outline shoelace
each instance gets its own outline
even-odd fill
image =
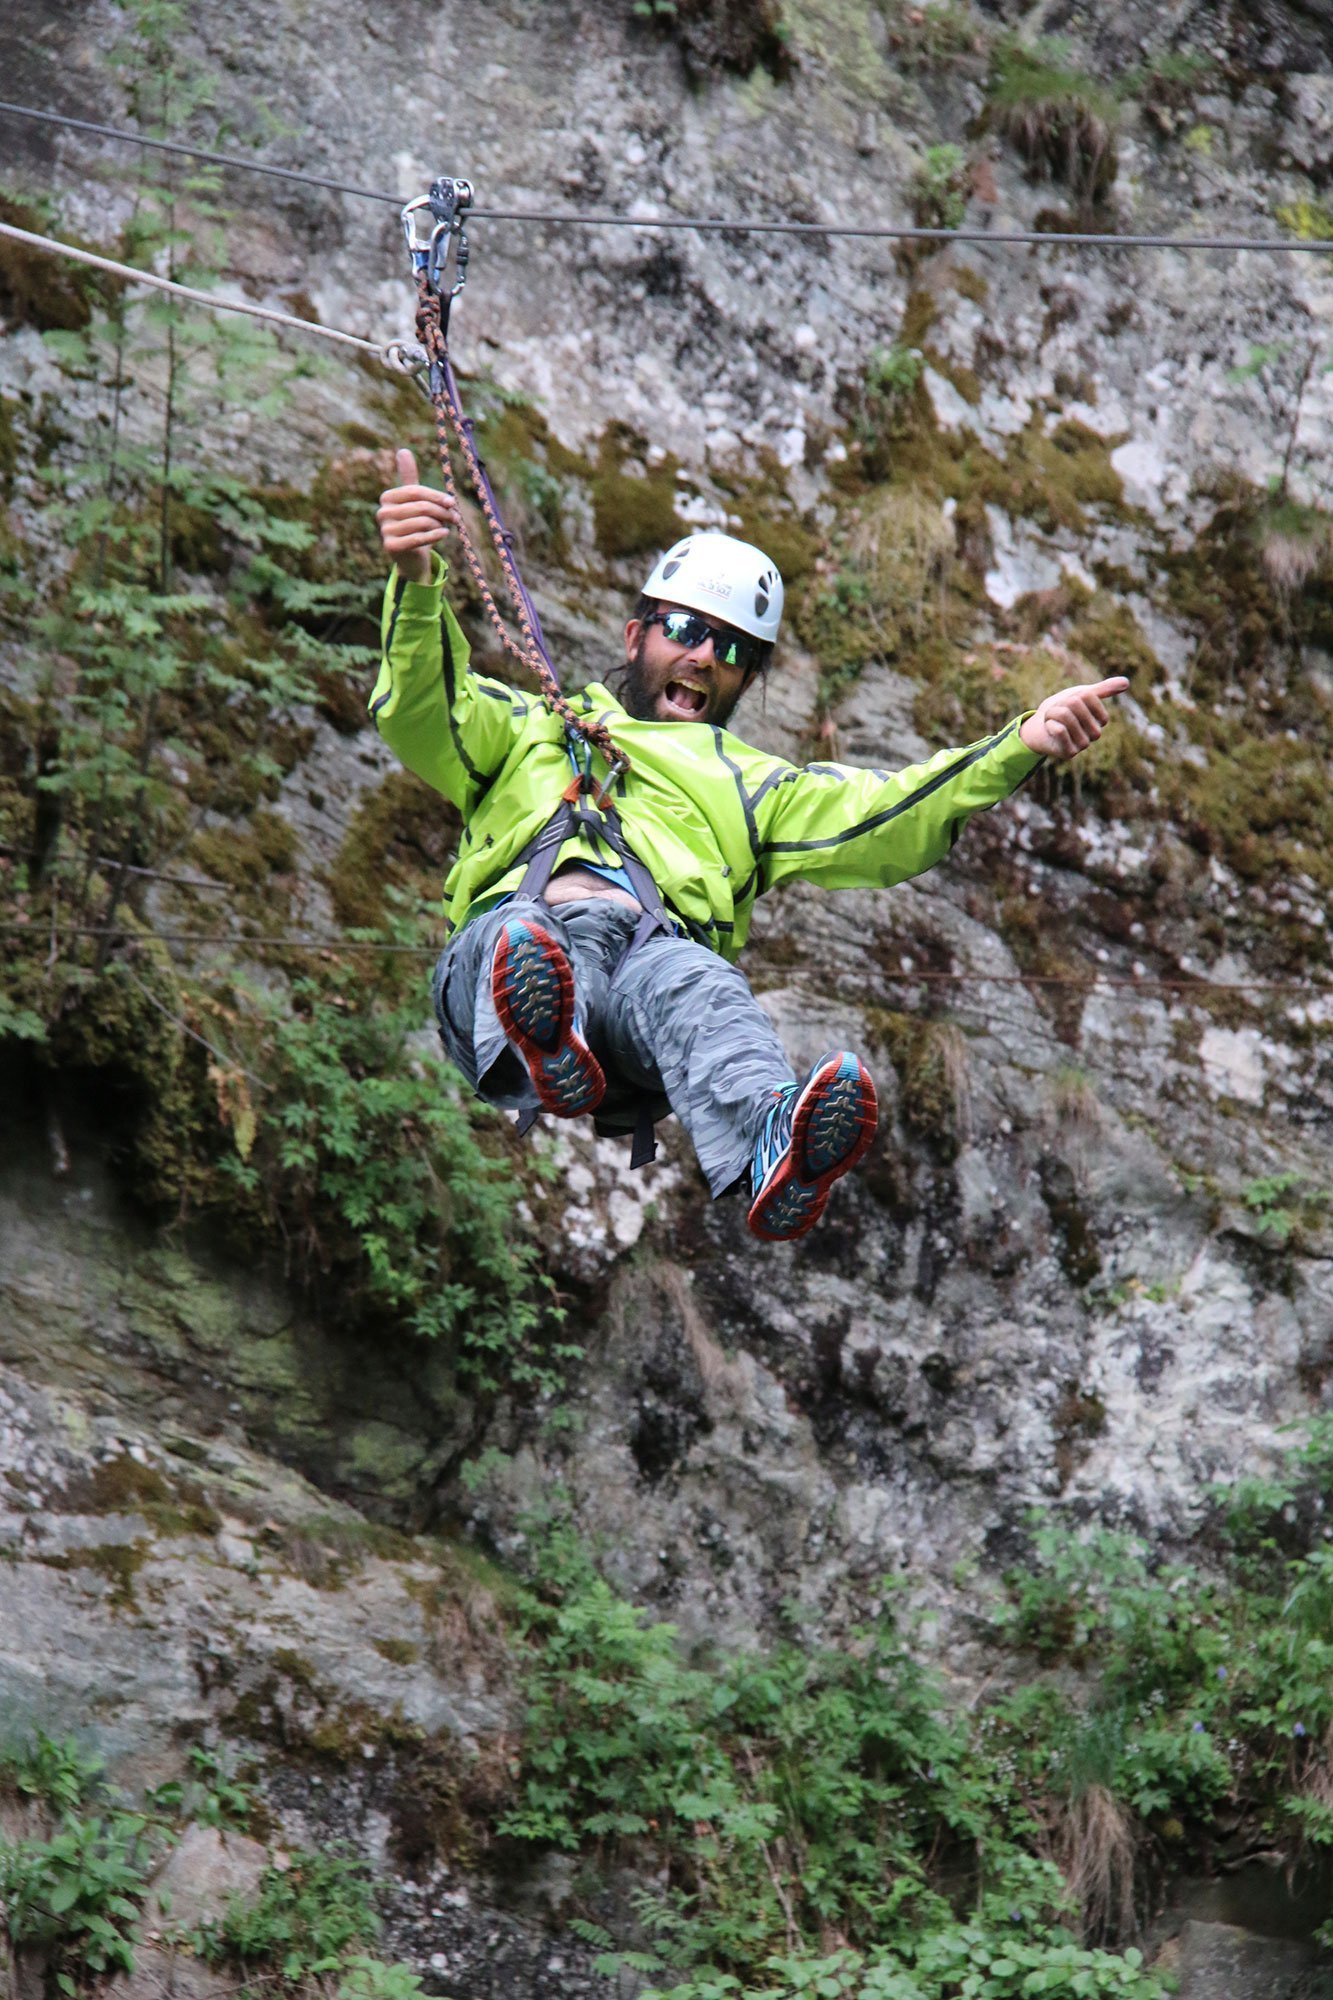
[[[796,1095],[797,1086],[793,1083],[780,1087],[767,1114],[756,1145],[753,1177],[755,1188],[759,1186],[790,1141],[790,1123],[783,1113],[788,1113]]]

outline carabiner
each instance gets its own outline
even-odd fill
[[[465,217],[473,202],[474,190],[470,180],[441,176],[432,183],[429,193],[407,203],[401,211],[401,221],[414,272],[425,272],[431,292],[442,295],[452,247],[452,283],[446,295],[452,300],[464,289],[469,252]],[[429,214],[429,231],[424,227]]]

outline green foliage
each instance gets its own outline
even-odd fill
[[[404,1964],[388,1964],[361,1953],[352,1953],[344,1957],[334,2000],[417,2000],[422,1984],[421,1978]]]
[[[72,1812],[103,1791],[104,1760],[96,1753],[83,1749],[75,1737],[55,1740],[39,1729],[31,1739],[23,1739],[0,1753],[0,1785],[10,1786],[19,1796],[48,1805],[58,1812]]]
[[[1289,234],[1303,241],[1333,241],[1333,208],[1327,203],[1310,197],[1300,197],[1288,203],[1279,204],[1274,211],[1275,219]]]
[[[154,1856],[155,1832],[143,1816],[113,1809],[84,1819],[68,1811],[53,1836],[0,1846],[0,1896],[12,1945],[40,1949],[49,1955],[60,1991],[72,1995],[91,1978],[133,1970],[135,1929]]]
[[[229,1755],[197,1744],[187,1753],[191,1776],[187,1781],[173,1780],[157,1787],[150,1796],[149,1803],[154,1811],[211,1827],[250,1830],[258,1804],[255,1789],[236,1774]]]
[[[867,368],[866,385],[870,395],[890,401],[908,397],[919,383],[925,361],[920,349],[899,344],[873,349]]]
[[[482,1143],[481,1132],[499,1122],[479,1104],[464,1101],[456,1076],[442,1061],[411,1046],[421,1027],[419,1002],[366,1006],[364,961],[296,979],[286,992],[251,996],[268,1087],[254,1117],[247,1150],[226,1157],[219,1171],[293,1250],[299,1276],[314,1287],[325,1285],[346,1313],[371,1305],[417,1337],[454,1341],[461,1370],[479,1385],[554,1384],[573,1347],[537,1347],[542,1299],[534,1245],[516,1230],[514,1211],[522,1192],[501,1154]]]
[[[927,149],[911,183],[914,221],[921,227],[952,229],[961,227],[966,209],[967,186],[966,156],[962,148],[953,144],[938,144]],[[907,388],[915,385],[914,375]]]
[[[1094,204],[1105,198],[1117,174],[1116,140],[1117,110],[1114,94],[1072,66],[1066,45],[1051,39],[1028,45],[1010,36],[997,45],[989,92],[991,116],[996,126],[1022,153],[1034,174],[1044,174],[1067,184],[1077,203]]]
[[[305,1980],[339,1970],[349,1949],[373,1941],[381,1929],[371,1881],[364,1865],[348,1853],[332,1848],[324,1850],[297,1850],[285,1867],[267,1868],[252,1902],[233,1898],[220,1922],[203,1927],[195,1942],[201,1954],[210,1964],[234,1963],[244,1967],[258,1961],[275,1964],[285,1985],[295,1988]],[[398,2000],[378,1988],[365,1970],[369,1961],[358,1955],[348,1969],[351,1984],[374,2000]]]
[[[218,439],[244,420],[272,420],[312,362],[285,356],[266,331],[114,288],[89,301],[77,328],[54,322],[43,336],[51,359],[96,417],[33,453],[46,492],[40,545],[15,540],[19,598],[39,595],[40,613],[26,628],[28,728],[21,790],[28,823],[17,829],[34,856],[17,901],[38,922],[57,901],[61,914],[51,962],[37,979],[27,951],[12,952],[0,976],[0,1036],[37,1041],[58,1020],[68,1045],[85,1013],[100,1007],[110,945],[91,946],[74,933],[134,914],[152,877],[196,815],[252,801],[284,773],[272,747],[290,729],[292,705],[310,697],[312,661],[345,663],[349,648],[322,635],[346,602],[315,603],[300,579],[284,578],[274,555],[292,559],[314,536],[219,466]],[[140,162],[124,254],[208,289],[221,266],[215,172],[150,154]],[[208,111],[210,81],[181,58],[186,10],[162,0],[131,0],[113,58],[154,130],[165,134]],[[64,565],[51,575],[51,551],[63,553]]]
[[[517,1800],[502,1822],[508,1836],[655,1870],[664,1886],[639,1897],[632,1942],[585,1922],[579,1933],[604,1954],[602,1964],[654,1980],[648,2000],[793,2000],[808,1993],[862,2000],[951,2000],[1043,1994],[1145,2000],[1166,1988],[1135,1951],[1106,1949],[1132,1912],[1135,1845],[1150,1836],[1206,1852],[1216,1816],[1240,1813],[1276,1845],[1333,1846],[1328,1734],[1333,1728],[1333,1557],[1324,1505],[1333,1494],[1333,1416],[1317,1420],[1275,1474],[1223,1493],[1210,1544],[1215,1572],[1157,1559],[1134,1535],[1034,1518],[1030,1556],[1011,1573],[996,1636],[1039,1657],[1017,1687],[958,1713],[914,1655],[890,1586],[879,1615],[836,1653],[780,1645],[767,1654],[687,1656],[674,1630],[619,1600],[558,1516],[532,1528],[539,1576],[523,1607],[528,1707]]]
[[[1151,1996],[1162,1990],[1136,1957],[1086,1952],[1066,1927],[1066,1896],[1057,1871],[1026,1847],[1035,1825],[1014,1775],[1022,1721],[1007,1718],[984,1731],[946,1710],[935,1680],[911,1655],[885,1585],[886,1608],[839,1652],[780,1647],[770,1653],[686,1659],[674,1631],[617,1599],[567,1533],[554,1529],[546,1543],[540,1590],[526,1600],[528,1710],[519,1801],[501,1824],[509,1836],[563,1847],[626,1851],[655,1862],[671,1886],[637,1901],[645,1948],[607,1952],[602,1964],[660,1978],[655,2000],[814,1994],[953,2000],[953,1995],[1034,1993]],[[942,1864],[974,1870],[978,1914],[961,1922],[935,1871]],[[606,1947],[609,1935],[586,1925],[587,1940]],[[834,1932],[845,1944],[830,1957],[825,1940]]]
[[[314,473],[310,492],[260,486],[226,459],[239,423],[272,423],[311,364],[246,325],[116,291],[90,298],[77,330],[56,324],[45,335],[53,363],[99,414],[36,461],[47,491],[42,548],[22,555],[43,605],[20,704],[5,709],[6,767],[21,774],[5,795],[5,836],[35,854],[13,877],[17,915],[33,926],[0,966],[0,1040],[33,1042],[38,1064],[100,1077],[141,1198],[182,1215],[205,1208],[281,1246],[297,1276],[336,1306],[425,1338],[449,1338],[473,1384],[552,1382],[568,1348],[538,1349],[538,1329],[552,1327],[533,1246],[515,1220],[521,1189],[503,1159],[499,1122],[468,1112],[438,1063],[413,1051],[426,1011],[419,967],[405,954],[357,963],[299,958],[294,983],[276,973],[252,996],[239,978],[186,980],[164,951],[149,948],[145,900],[155,870],[228,883],[228,927],[273,930],[302,859],[291,820],[262,808],[300,752],[299,704],[318,698],[345,728],[364,722],[364,687],[348,692],[348,668],[367,664],[383,567],[372,518],[383,469],[362,449]],[[151,154],[143,161],[127,254],[209,288],[221,265],[215,178]],[[185,10],[173,0],[129,0],[117,63],[155,131],[205,136],[210,84],[183,59]],[[530,505],[558,513],[551,454],[528,424]],[[409,913],[392,942],[415,944],[420,880],[409,874],[397,903]],[[383,921],[395,873],[387,866],[368,914]],[[78,935],[107,925],[130,933],[125,945]],[[518,426],[521,410],[497,397],[499,418]],[[48,544],[67,559],[50,577]]]
[[[1285,1171],[1275,1175],[1260,1177],[1242,1189],[1242,1202],[1254,1214],[1256,1228],[1283,1244],[1288,1243],[1304,1219],[1325,1208],[1330,1199],[1328,1190],[1313,1185],[1298,1171]]]

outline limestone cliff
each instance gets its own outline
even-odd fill
[[[192,1741],[258,1754],[272,1838],[292,1848],[346,1836],[389,1879],[388,1942],[440,1992],[482,1996],[612,1991],[566,1919],[628,1902],[627,1880],[588,1901],[564,1859],[479,1855],[457,1829],[493,1820],[523,1713],[502,1605],[554,1495],[616,1589],[696,1642],[751,1649],[792,1628],[838,1645],[897,1576],[926,1620],[922,1645],[968,1697],[1029,1670],[994,1645],[1004,1572],[1030,1549],[1031,1508],[1142,1535],[1162,1560],[1197,1551],[1220,1486],[1274,1464],[1283,1428],[1323,1411],[1333,1354],[1328,745],[1333,682],[1329,257],[1116,248],[1123,234],[1331,237],[1327,9],[1013,7],[814,0],[742,8],[440,4],[242,5],[180,21],[175,54],[209,81],[176,132],[406,198],[438,171],[470,175],[484,209],[613,210],[635,228],[479,220],[455,340],[550,637],[575,683],[615,660],[619,621],[653,554],[683,524],[728,525],[764,541],[788,573],[792,635],[770,689],[738,714],[740,732],[780,752],[892,767],[980,734],[1065,679],[1130,674],[1116,728],[1076,778],[1050,773],[968,830],[948,864],[892,894],[787,892],[762,905],[746,967],[798,1065],[844,1040],[868,1052],[886,1108],[876,1153],[807,1243],[775,1250],[747,1239],[734,1201],[711,1205],[678,1133],[641,1177],[616,1144],[551,1130],[502,1157],[523,1186],[513,1230],[534,1243],[582,1353],[528,1387],[459,1372],[453,1352],[344,1315],[255,1196],[238,1229],[172,1148],[210,1090],[224,1094],[204,1146],[209,1172],[239,1126],[234,1072],[182,1080],[156,1138],[128,1040],[191,1052],[158,1008],[33,1057],[5,1042],[8,1145],[0,1212],[0,1706],[13,1728],[87,1732],[128,1788],[170,1781]],[[141,865],[211,880],[207,893],[144,877],[128,905],[144,930],[329,933],[423,912],[458,829],[394,770],[348,679],[326,672],[246,747],[259,776],[227,782],[226,696],[160,747],[170,839]],[[30,265],[0,260],[0,470],[9,507],[0,652],[0,804],[13,912],[60,928],[20,867],[39,826],[43,659],[78,649],[38,620],[65,567],[42,510],[110,406]],[[290,386],[280,413],[218,394],[201,447],[309,537],[295,561],[312,590],[354,578],[345,632],[372,642],[376,452],[429,431],[404,385],[339,360]],[[385,342],[410,330],[394,207],[230,172],[207,198],[180,184],[176,227],[219,229],[221,284]],[[24,1],[0,27],[9,96],[118,125],[153,112],[109,56],[126,32],[119,8]],[[6,119],[4,199],[69,238],[131,245],[142,201],[132,149]],[[1047,230],[1040,248],[652,229],[650,214]],[[176,585],[236,621],[237,566],[190,495],[175,491]],[[1301,1951],[1250,1972],[1199,1924],[1177,1945],[1193,1993],[1296,1993]],[[143,359],[124,420],[155,436],[165,363]],[[219,954],[187,942],[163,948],[183,991]],[[185,1029],[224,1040],[242,1003],[232,989]],[[286,975],[242,944],[237,961],[281,1005]],[[463,600],[479,657],[500,668],[477,604]]]

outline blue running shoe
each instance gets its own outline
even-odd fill
[[[822,1216],[832,1184],[861,1161],[873,1140],[879,1116],[874,1082],[856,1054],[831,1052],[815,1065],[803,1085],[784,1085],[767,1116],[756,1146],[752,1169],[753,1200],[748,1217],[749,1230],[765,1241],[789,1241],[805,1235]]]
[[[493,956],[492,989],[496,1009],[506,1037],[524,1062],[542,1106],[559,1117],[574,1118],[596,1109],[607,1087],[601,1066],[583,1038],[575,1012],[574,978],[567,955],[558,941],[538,924],[515,917],[503,925]]]

